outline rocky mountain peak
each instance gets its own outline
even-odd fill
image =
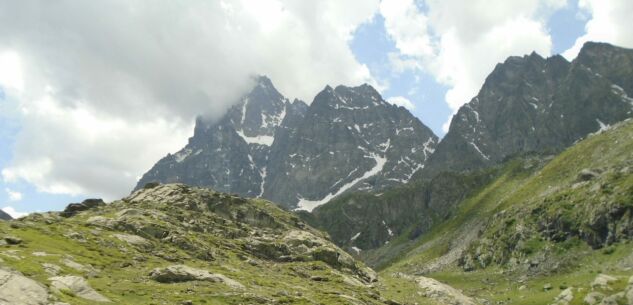
[[[535,151],[557,151],[566,147],[588,134],[631,116],[633,107],[633,100],[629,94],[633,87],[633,50],[615,47],[607,44],[587,43],[576,60],[570,63],[560,56],[544,58],[535,53],[521,57],[515,56],[496,66],[494,70],[487,78],[478,95],[462,107],[452,119],[449,131],[436,150],[424,171],[424,175],[429,178],[441,171],[450,170],[471,170],[495,164],[514,154]]]
[[[315,106],[316,108],[323,107],[328,107],[337,110],[341,109],[352,110],[366,110],[373,106],[388,105],[382,98],[378,91],[374,89],[371,85],[363,84],[363,85],[352,87],[340,85],[335,88],[328,86],[317,95],[314,100]]]
[[[407,182],[415,172],[422,168],[437,143],[437,137],[406,109],[389,105],[372,86],[366,84],[356,87],[338,86],[334,88],[327,86],[317,94],[310,106],[296,99],[291,103],[276,90],[268,78],[259,77],[254,88],[229,110],[219,122],[206,124],[199,119],[194,136],[183,150],[162,160],[141,179],[137,188],[150,181],[179,182],[200,186],[207,186],[223,191],[235,192],[245,196],[266,198],[290,208],[297,208],[302,200],[310,202],[309,209],[345,192],[353,190],[374,191],[389,186]]]
[[[618,86],[628,97],[633,96],[633,49],[627,49],[611,45],[607,43],[587,42],[583,46],[576,59],[574,60],[575,64],[588,71],[595,76],[602,78],[602,76],[617,86],[614,90],[618,91]]]

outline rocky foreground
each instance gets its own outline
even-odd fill
[[[65,211],[34,214],[18,220],[0,223],[0,304],[95,304],[99,303],[136,304],[399,304],[397,300],[384,297],[384,293],[391,289],[377,278],[376,273],[330,242],[324,234],[308,226],[297,217],[264,200],[246,199],[205,189],[176,184],[159,185],[151,184],[124,199],[107,204],[99,200],[90,200],[68,206]],[[419,300],[428,304],[429,299],[420,292]],[[413,284],[414,279],[402,279]]]

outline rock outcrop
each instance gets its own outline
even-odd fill
[[[15,304],[26,305],[44,305],[48,304],[48,292],[45,286],[33,280],[28,278],[17,272],[0,268],[0,304],[5,305],[11,305]]]
[[[175,265],[164,268],[157,268],[151,271],[150,276],[152,279],[162,283],[169,283],[195,281],[207,281],[217,283],[222,283],[232,288],[241,289],[245,287],[238,282],[227,277],[221,274],[217,274],[211,273],[205,270],[193,268],[185,265]]]
[[[97,302],[103,303],[107,303],[111,302],[110,300],[93,289],[84,278],[77,276],[72,276],[69,275],[65,276],[57,276],[48,279],[51,281],[51,290],[61,292],[65,291],[69,292],[81,298],[92,301]]]

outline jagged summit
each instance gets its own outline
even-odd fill
[[[329,85],[319,92],[309,106],[300,100],[290,101],[278,92],[268,77],[259,77],[254,88],[229,110],[219,122],[207,123],[202,120],[197,121],[194,135],[187,146],[177,153],[163,158],[138,182],[137,189],[151,181],[176,182],[209,187],[250,197],[264,197],[287,207],[310,209],[348,191],[355,190],[372,191],[407,182],[415,172],[422,168],[437,143],[437,137],[408,111],[387,103],[374,88],[367,84],[355,87],[339,86],[333,88]]]
[[[379,93],[371,86],[367,84],[354,87],[351,87],[340,85],[335,88],[328,86],[316,95],[313,103],[315,108],[326,107],[330,107],[336,110],[365,110],[375,106],[384,106],[389,104],[384,101]]]
[[[576,60],[570,63],[560,56],[544,58],[535,53],[521,57],[510,57],[504,63],[498,64],[489,76],[476,97],[460,108],[452,120],[449,131],[437,148],[421,175],[430,178],[441,171],[454,170],[459,171],[476,169],[496,164],[517,153],[533,151],[559,151],[590,133],[631,116],[633,107],[632,93],[633,89],[633,50],[621,48],[601,43],[586,43]]]

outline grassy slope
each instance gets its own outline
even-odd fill
[[[206,260],[197,258],[194,250],[185,250],[172,244],[148,237],[152,244],[151,249],[145,250],[131,246],[112,236],[117,230],[100,229],[86,225],[86,219],[96,214],[107,217],[114,216],[116,212],[130,207],[126,202],[119,201],[105,207],[66,219],[53,218],[49,220],[33,218],[21,221],[0,222],[0,236],[11,235],[23,239],[23,243],[16,246],[0,246],[0,265],[10,267],[39,282],[48,285],[50,276],[44,270],[42,264],[51,263],[62,267],[60,274],[85,276],[92,287],[118,304],[177,304],[185,300],[192,300],[194,304],[290,303],[295,304],[312,304],[314,299],[324,304],[346,304],[350,302],[340,295],[352,296],[369,303],[377,302],[368,296],[373,288],[351,285],[344,282],[346,271],[339,271],[320,261],[279,263],[260,259],[257,266],[249,264],[245,257],[252,257],[242,249],[240,240],[227,238],[217,234],[206,234],[198,232],[187,232],[185,236],[202,247],[213,249],[215,260]],[[153,268],[182,263],[225,275],[246,285],[246,290],[233,289],[222,284],[196,281],[182,283],[164,284],[149,280],[148,275]],[[294,221],[291,215],[264,201],[253,200],[249,203],[258,206],[283,223]],[[143,209],[157,209],[167,213],[171,217],[186,219],[200,218],[205,216],[193,211],[184,211],[166,206],[151,207],[149,202]],[[100,271],[91,277],[88,271],[80,271],[64,266],[63,259],[70,259],[85,266],[91,266]],[[72,304],[94,304],[68,293],[57,293],[58,299]],[[311,281],[309,276],[322,276],[330,281]],[[47,256],[36,256],[34,252],[46,252]],[[168,260],[162,257],[166,254],[175,259]],[[225,230],[233,229],[230,221]],[[249,228],[244,224],[236,226]],[[142,208],[137,205],[132,208]]]
[[[633,175],[627,169],[633,168],[633,122],[629,121],[616,128],[598,135],[591,136],[570,148],[542,167],[537,160],[514,160],[505,165],[499,178],[462,203],[458,213],[450,220],[441,224],[417,241],[417,245],[403,258],[386,267],[381,273],[388,283],[394,272],[413,274],[428,272],[429,263],[447,254],[466,243],[489,239],[498,247],[503,236],[503,230],[507,230],[508,219],[532,226],[534,221],[525,215],[533,209],[546,204],[546,216],[564,212],[571,209],[576,217],[588,217],[586,212],[597,205],[606,205],[616,202],[623,204],[633,204]],[[626,282],[625,276],[632,276],[633,246],[627,240],[613,244],[606,250],[593,250],[584,242],[571,238],[564,242],[554,242],[538,234],[528,246],[532,248],[522,254],[525,259],[548,255],[548,261],[560,263],[550,272],[525,270],[517,267],[512,268],[505,264],[493,264],[467,273],[454,261],[439,271],[435,270],[425,274],[460,289],[472,296],[515,304],[548,304],[560,292],[559,288],[569,286],[586,288],[571,304],[579,304],[583,293],[590,291],[589,284],[599,271],[623,277],[615,285],[623,286]],[[572,188],[580,171],[585,168],[596,169],[605,172],[597,182],[579,185]],[[474,240],[469,240],[466,233],[475,230],[481,230]],[[556,288],[546,292],[542,286],[549,282]],[[596,192],[595,184],[600,184],[600,189],[608,191]],[[473,252],[472,247],[466,249],[464,253]],[[518,290],[521,285],[527,286],[522,290]],[[575,219],[581,223],[584,219]]]

